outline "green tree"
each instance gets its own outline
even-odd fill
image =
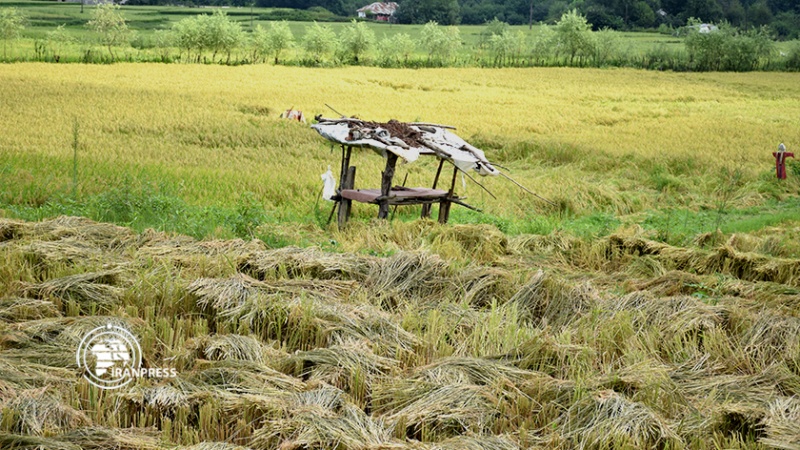
[[[401,0],[396,15],[400,23],[408,23],[421,24],[433,21],[446,25],[455,25],[461,22],[460,9],[458,0]]]
[[[594,33],[595,38],[594,55],[595,64],[598,66],[602,66],[606,64],[618,53],[619,49],[620,38],[618,32],[607,28]]]
[[[654,26],[656,21],[655,11],[644,1],[639,1],[634,3],[631,10],[633,24],[642,28],[650,28]]]
[[[204,47],[212,51],[212,62],[215,61],[218,53],[226,53],[227,57],[227,62],[230,62],[230,57],[232,50],[236,48],[243,40],[243,32],[239,23],[231,21],[221,9],[217,9],[211,16],[206,15],[201,17],[201,27],[204,44]]]
[[[486,22],[486,28],[480,32],[479,46],[484,47],[488,47],[493,36],[502,34],[504,32],[510,29],[510,25],[504,21],[498,20],[496,16],[492,21]]]
[[[586,18],[573,9],[563,14],[555,27],[558,44],[569,57],[569,64],[573,64],[575,57],[578,57],[581,61],[594,53],[594,39],[591,31],[591,27],[587,22]]]
[[[159,53],[162,62],[170,62],[172,58],[171,52],[173,47],[175,46],[175,33],[170,30],[156,30],[154,33],[154,44]]]
[[[7,56],[7,45],[9,41],[16,40],[21,34],[24,28],[25,18],[21,11],[14,7],[5,7],[0,9],[0,37],[3,41],[3,55],[5,59]]]
[[[685,12],[686,15],[699,18],[704,22],[715,23],[719,21],[723,16],[723,12],[716,0],[688,0],[686,5]]]
[[[459,28],[454,26],[443,27],[439,26],[437,22],[433,21],[427,23],[423,28],[421,32],[420,41],[421,47],[427,51],[429,62],[436,62],[440,64],[446,63],[460,48],[462,44]]]
[[[125,19],[120,12],[120,6],[112,3],[101,3],[96,6],[92,13],[92,19],[85,25],[101,35],[101,43],[106,46],[112,59],[116,59],[113,49],[114,46],[118,46],[128,42],[129,30]]]
[[[501,66],[508,64],[517,64],[522,56],[526,51],[526,40],[525,33],[521,31],[516,31],[506,30],[498,34],[493,35],[490,39],[490,49],[494,57],[494,64]]]
[[[266,31],[259,38],[262,43],[265,53],[272,56],[275,64],[278,64],[281,53],[291,47],[294,41],[294,37],[289,26],[288,22],[284,20],[285,21],[270,22]]]
[[[70,34],[65,30],[65,25],[63,24],[55,29],[47,33],[45,38],[47,45],[47,47],[50,51],[53,61],[58,62],[60,61],[64,48],[74,42],[74,40]]]
[[[750,5],[747,15],[748,24],[756,26],[768,25],[773,19],[772,13],[766,1],[762,0]]]
[[[196,56],[198,60],[203,49],[204,43],[200,20],[200,16],[184,18],[173,24],[172,29],[176,45],[181,51],[185,50],[187,55],[187,61],[192,61],[192,50],[197,51]]]
[[[358,63],[360,56],[369,51],[375,46],[375,33],[363,22],[353,21],[343,28],[340,37],[340,41],[347,56],[352,58],[355,63]]]
[[[326,25],[321,25],[315,21],[313,25],[306,28],[306,33],[303,39],[303,46],[308,55],[312,58],[315,63],[319,64],[336,49],[337,41],[337,37],[330,27]]]
[[[552,26],[546,25],[542,26],[537,34],[533,36],[530,47],[530,54],[534,65],[543,65],[546,60],[553,57],[554,49],[557,45],[558,37]]]
[[[394,66],[402,64],[407,64],[415,49],[416,45],[411,37],[406,33],[398,33],[390,37],[384,37],[378,44],[378,51],[380,64],[384,66]]]

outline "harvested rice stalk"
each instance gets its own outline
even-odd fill
[[[350,341],[345,343],[325,348],[318,348],[313,350],[296,352],[282,361],[283,370],[296,376],[306,378],[322,378],[325,382],[343,389],[342,387],[326,379],[325,374],[330,375],[334,374],[343,375],[349,378],[356,376],[372,377],[386,374],[398,366],[399,362],[393,359],[375,355],[368,346],[363,343]]]
[[[200,443],[186,447],[179,447],[179,450],[250,450],[249,448],[237,445],[227,443],[223,442],[202,442]]]
[[[295,247],[287,247],[281,249],[257,252],[238,264],[237,270],[262,280],[281,278],[309,278],[327,280],[331,279],[350,280],[364,280],[375,262],[375,258],[355,255],[350,253],[344,254],[327,253],[315,248],[304,249]]]
[[[494,436],[492,435],[467,435],[463,436],[457,436],[446,439],[431,446],[429,450],[519,450],[520,446],[515,442],[511,436],[505,435]]]
[[[258,394],[277,390],[289,392],[297,392],[303,388],[303,383],[297,379],[258,363],[243,361],[215,361],[198,364],[196,370],[190,373],[185,377],[191,384],[201,386],[212,386],[217,389],[222,389],[228,392]]]
[[[30,285],[23,287],[23,295],[41,299],[58,299],[63,304],[73,300],[83,307],[88,307],[93,304],[107,311],[121,299],[124,290],[116,286],[120,281],[120,271],[116,270],[94,272],[68,276],[47,281],[39,284]]]
[[[3,218],[0,218],[0,242],[3,242],[22,238],[26,231],[30,226],[29,224],[23,221]]]
[[[511,360],[515,361],[515,365],[523,369],[541,372],[559,379],[567,379],[575,372],[581,372],[592,365],[597,356],[597,351],[591,347],[579,344],[563,344],[556,341],[551,336],[543,335],[531,339],[522,344],[511,354],[506,356]]]
[[[84,413],[65,404],[59,396],[46,387],[42,388],[17,391],[14,395],[1,403],[4,427],[8,432],[40,436],[44,436],[62,432],[89,425],[91,421]]]
[[[282,361],[284,371],[311,381],[321,381],[334,386],[348,393],[353,401],[361,408],[367,408],[371,390],[374,380],[378,377],[389,373],[400,365],[399,361],[375,355],[367,345],[363,343],[349,341],[342,344],[296,353]]]
[[[668,445],[672,448],[684,446],[681,438],[654,412],[642,404],[631,401],[613,391],[598,391],[575,402],[552,424],[563,436],[571,441],[576,448],[583,449],[628,448],[661,448]]]
[[[531,254],[542,255],[540,254],[549,255],[555,253],[562,254],[566,254],[570,252],[574,246],[579,242],[578,238],[558,232],[554,232],[547,235],[520,235],[513,237],[509,241],[509,249],[515,254],[526,255]]]
[[[60,388],[73,385],[77,377],[74,369],[65,369],[48,365],[32,363],[9,355],[9,351],[5,351],[0,358],[0,402],[16,395],[17,390],[40,388],[48,386]]]
[[[14,434],[0,431],[0,448],[6,449],[21,450],[84,450],[78,445],[62,441],[56,438],[38,436]]]
[[[255,449],[265,449],[298,450],[303,449],[340,450],[401,449],[406,448],[405,444],[392,437],[392,429],[386,426],[382,420],[369,417],[360,409],[349,404],[344,404],[339,411],[323,410],[323,411],[300,408],[291,409],[287,418],[267,422],[266,426],[256,432],[250,446]]]
[[[775,362],[786,360],[790,361],[795,360],[800,361],[800,318],[776,314],[765,310],[759,314],[757,320],[741,339],[744,351],[752,358],[763,366],[767,366]]]
[[[800,449],[800,397],[783,397],[777,398],[769,404],[767,413],[763,420],[766,436],[759,441],[769,447],[788,450],[795,450]]]
[[[384,297],[421,298],[440,296],[443,290],[453,287],[448,278],[448,264],[437,255],[424,252],[399,252],[389,257],[376,260],[366,278],[364,283],[375,295]]]
[[[10,322],[20,322],[30,320],[36,320],[62,316],[56,305],[51,301],[35,299],[15,297],[5,297],[0,299],[0,320],[4,320]]]
[[[246,361],[269,365],[285,357],[286,353],[264,344],[255,337],[235,334],[220,334],[208,336],[200,336],[191,339],[184,344],[185,351],[191,354],[191,359],[199,358],[215,361]]]
[[[589,283],[584,283],[570,288],[563,282],[551,278],[540,269],[529,280],[509,301],[517,304],[520,310],[525,312],[528,318],[536,323],[558,327],[566,325],[593,307],[599,299],[599,295]]]
[[[656,278],[641,282],[632,284],[633,289],[639,291],[648,291],[656,296],[663,297],[679,295],[690,295],[698,291],[702,281],[697,275],[679,271],[670,271],[665,274]]]
[[[489,386],[507,385],[512,386],[518,384],[535,373],[488,359],[461,357],[451,357],[442,359],[429,365],[417,368],[415,378],[437,383],[446,384],[464,383]]]
[[[136,234],[129,228],[118,226],[112,224],[96,222],[86,218],[80,217],[61,216],[57,218],[36,223],[32,227],[31,234],[41,240],[58,240],[66,238],[75,238],[82,241],[89,242],[100,248],[109,249],[117,249],[132,244],[136,239]]]
[[[634,322],[639,328],[639,334],[654,327],[662,338],[655,343],[657,347],[664,354],[670,355],[680,351],[673,346],[685,347],[689,343],[700,351],[705,334],[727,322],[729,314],[729,308],[723,305],[711,306],[694,297],[686,296],[679,296],[663,298],[656,298],[647,291],[637,291],[618,299],[605,302],[610,311],[618,312],[635,311]]]
[[[403,382],[404,387],[399,390],[391,388],[375,396],[385,396],[393,391],[397,398],[393,400],[385,399],[376,403],[386,405],[391,412],[386,416],[388,422],[404,435],[425,441],[471,432],[478,433],[488,432],[499,413],[499,399],[489,387],[466,384],[443,385],[431,387],[428,383],[413,383]]]
[[[157,257],[162,256],[195,255],[217,256],[222,255],[248,255],[254,252],[266,250],[266,246],[258,240],[245,241],[241,239],[221,240],[206,240],[198,241],[190,237],[178,236],[161,240],[155,239],[150,235],[148,240],[140,246],[137,253],[141,256]],[[147,236],[144,232],[142,237]]]
[[[202,307],[228,311],[245,303],[257,294],[263,298],[272,298],[276,299],[285,298],[309,297],[326,298],[342,298],[349,294],[353,288],[353,284],[348,282],[326,281],[284,280],[268,282],[259,281],[243,274],[238,274],[233,277],[225,279],[202,278],[194,281],[187,287],[187,291],[198,298],[198,304]]]
[[[132,331],[146,326],[142,319],[130,319],[108,316],[75,317],[53,318],[24,322],[11,325],[11,329],[19,334],[14,345],[18,348],[31,348],[44,344],[48,344],[72,348],[73,355],[78,345],[88,332],[98,327],[110,324],[120,326]]]
[[[674,269],[685,271],[691,271],[701,274],[725,273],[744,280],[753,281],[768,281],[800,287],[800,259],[777,258],[753,253],[738,252],[732,246],[724,245],[711,252],[703,250],[680,248],[634,236],[615,234],[608,237],[606,259],[615,259],[623,255],[653,255],[665,262],[669,262]]]
[[[149,387],[137,385],[119,394],[119,397],[138,407],[142,412],[147,408],[151,408],[161,412],[168,411],[173,411],[178,408],[194,406],[209,398],[222,396],[225,392],[191,382],[181,375],[165,384]]]
[[[70,265],[83,264],[87,262],[93,262],[108,261],[112,255],[89,243],[78,239],[70,238],[66,238],[55,241],[33,241],[23,245],[19,245],[18,249],[33,266],[37,268],[45,268],[52,267],[62,264]]]
[[[138,429],[132,428],[122,429],[120,428],[112,429],[94,426],[92,427],[84,427],[73,430],[58,436],[58,440],[78,445],[85,450],[154,450],[162,448],[159,441],[159,432],[153,429]]]
[[[309,350],[316,347],[327,346],[347,338],[366,339],[374,344],[373,349],[382,354],[394,354],[398,351],[409,353],[418,342],[417,338],[394,322],[389,315],[377,308],[367,305],[357,306],[343,303],[339,300],[347,295],[352,286],[351,282],[329,280],[325,281],[285,280],[261,282],[243,275],[227,279],[201,279],[191,283],[187,290],[198,298],[198,305],[214,312],[217,318],[236,328],[243,322],[264,338],[281,340],[292,350],[300,349]]]
[[[464,292],[463,297],[464,301],[471,305],[481,308],[490,307],[493,301],[504,302],[513,295],[517,287],[514,282],[511,273],[505,270],[480,266],[471,266],[458,273],[456,282],[460,289]]]
[[[430,234],[432,250],[449,259],[464,259],[486,263],[493,263],[508,253],[508,238],[495,227],[490,225],[470,225],[458,224],[432,230]]]

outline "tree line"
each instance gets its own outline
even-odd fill
[[[543,22],[553,24],[558,21],[565,12],[575,10],[584,15],[596,30],[607,28],[620,30],[653,29],[658,27],[677,28],[686,25],[691,17],[709,23],[719,23],[724,21],[738,28],[753,28],[768,25],[777,36],[783,39],[800,38],[800,1],[794,0],[399,0],[399,8],[395,16],[399,22],[423,24],[432,21],[445,25],[466,24],[482,24],[495,19],[514,25]],[[340,16],[353,17],[357,9],[372,2],[368,0],[255,0],[258,6],[297,8],[304,9],[316,7],[326,9]],[[200,3],[206,2],[237,1],[244,2],[250,0],[185,0]],[[159,2],[168,0],[130,0],[142,2]]]
[[[245,31],[239,22],[231,20],[221,8],[209,14],[188,17],[174,23],[170,29],[158,30],[147,36],[134,34],[129,30],[118,5],[108,3],[94,6],[87,27],[95,32],[95,41],[76,43],[61,25],[35,41],[34,54],[21,60],[62,62],[71,61],[87,62],[142,61],[237,64],[266,63],[313,66],[372,65],[384,67],[446,67],[453,66],[508,67],[553,66],[596,67],[611,66],[683,71],[800,70],[800,43],[787,54],[778,53],[767,27],[742,30],[725,23],[711,33],[699,32],[698,20],[690,17],[683,48],[656,47],[642,54],[629,51],[618,31],[606,28],[595,32],[585,16],[574,10],[566,11],[553,26],[545,25],[532,32],[525,32],[497,19],[490,21],[482,32],[477,46],[465,47],[458,27],[441,25],[434,21],[426,23],[417,38],[402,32],[379,39],[366,23],[353,20],[337,33],[328,25],[316,22],[307,25],[302,38],[295,37],[287,21],[272,21],[265,26],[257,25],[252,31]],[[0,38],[3,42],[3,59],[9,61],[7,48],[24,30],[24,16],[15,8],[0,8]],[[74,56],[76,46],[80,47],[79,58]]]

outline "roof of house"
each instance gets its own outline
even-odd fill
[[[360,8],[356,11],[361,12],[370,12],[377,15],[393,15],[398,6],[397,2],[376,2]]]

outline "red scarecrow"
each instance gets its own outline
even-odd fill
[[[786,152],[785,144],[781,143],[778,148],[778,152],[773,152],[773,155],[776,159],[776,171],[778,179],[786,179],[786,167],[785,163],[787,157],[794,157],[794,154],[790,152]]]

